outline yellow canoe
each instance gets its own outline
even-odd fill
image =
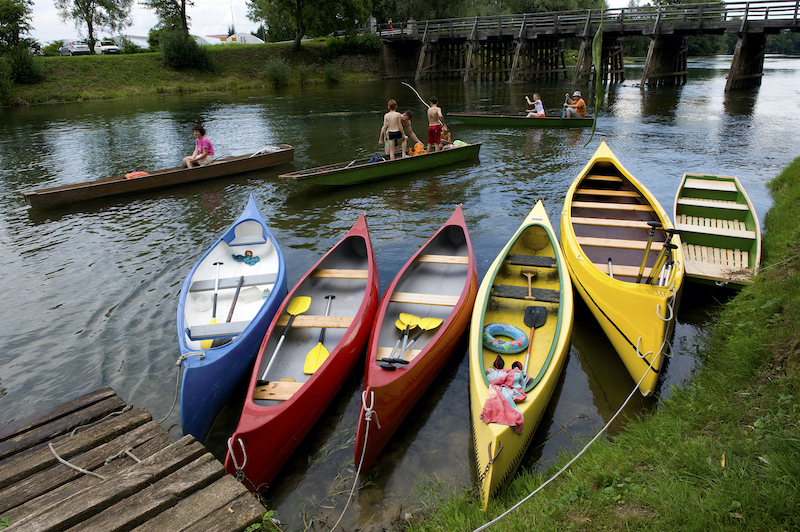
[[[680,238],[662,207],[651,193],[624,168],[606,144],[602,144],[572,184],[566,195],[561,222],[561,237],[564,254],[574,285],[606,334],[635,382],[641,381],[638,388],[645,397],[656,389],[664,357],[670,355],[669,339],[674,327],[684,276],[684,261]]]
[[[543,205],[540,200],[491,265],[479,288],[471,321],[469,349],[470,371],[470,410],[476,468],[479,480],[483,509],[487,507],[490,498],[511,478],[525,453],[554,391],[568,354],[573,321],[573,292],[565,260]],[[511,426],[498,423],[485,423],[481,415],[487,400],[495,392],[491,387],[486,371],[491,370],[499,353],[507,370],[517,361],[524,366],[527,358],[527,373],[531,379],[526,389],[528,398],[516,405],[523,418],[520,434]],[[484,342],[484,327],[497,324],[511,325],[522,331],[530,348],[514,354],[492,351]]]

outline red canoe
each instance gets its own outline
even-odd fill
[[[349,232],[305,274],[288,294],[272,322],[260,347],[238,425],[229,442],[225,465],[230,473],[238,476],[251,491],[262,491],[276,476],[282,466],[334,397],[363,355],[379,300],[378,274],[365,217],[363,213]]]
[[[467,331],[478,287],[477,265],[460,204],[444,225],[416,252],[395,277],[383,297],[371,334],[365,369],[363,400],[355,444],[355,465],[361,464],[361,472],[366,471],[378,457],[392,435],[442,369]],[[408,346],[402,351],[405,323],[413,325],[405,341]],[[367,423],[365,405],[375,411],[371,421]]]

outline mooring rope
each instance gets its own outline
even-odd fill
[[[133,409],[133,405],[127,405],[118,412],[112,412],[100,419],[88,424],[77,426],[70,434],[70,436],[74,436],[79,429],[88,428],[97,424],[113,416],[120,415]]]
[[[177,373],[175,391],[174,399],[172,405],[167,413],[158,423],[161,424],[169,417],[177,404],[179,393],[182,364],[183,361],[192,356],[199,356],[203,360],[206,354],[205,351],[193,351],[180,355],[175,364],[178,368]]]
[[[648,374],[648,372],[661,354],[661,349],[653,359],[648,370],[644,372],[643,376],[626,399],[615,413],[596,435],[566,464],[556,473],[523,499],[491,521],[476,529],[472,532],[480,532],[495,524],[505,517],[524,503],[558,477],[572,465],[579,457],[583,455],[594,442],[608,429],[611,424],[622,411],[627,404],[637,391],[639,386]]]
[[[355,473],[354,483],[345,506],[339,518],[330,530],[333,532],[340,523],[352,500],[353,495],[358,484],[358,481],[365,456],[369,433],[370,426],[373,416],[377,426],[380,431],[380,425],[377,413],[374,409],[374,391],[369,392],[370,403],[367,405],[367,392],[362,390],[362,403],[365,413],[364,418],[366,422],[366,426],[364,440],[361,454],[358,466]]]
[[[61,463],[77,471],[87,475],[91,475],[96,477],[103,481],[108,478],[92,471],[87,470],[73,464],[68,461],[60,456],[55,450],[52,443],[48,443],[49,448],[56,459]]]

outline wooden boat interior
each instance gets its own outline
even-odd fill
[[[305,277],[295,291],[289,296],[263,349],[260,367],[256,368],[260,379],[270,382],[255,387],[252,398],[256,404],[263,406],[275,405],[290,398],[312,375],[304,374],[304,365],[307,355],[318,344],[321,328],[325,329],[323,345],[329,352],[331,357],[335,356],[335,348],[345,337],[347,330],[356,318],[363,302],[368,287],[369,259],[365,240],[359,236],[350,236],[337,245],[311,273]],[[292,321],[268,374],[264,376],[263,372],[267,368],[290,318],[287,312],[291,298],[307,295],[312,299],[308,310],[296,316]],[[327,295],[334,295],[326,317]]]
[[[395,325],[401,313],[408,313],[421,318],[431,317],[446,320],[460,300],[465,284],[465,276],[469,275],[469,250],[463,228],[452,224],[439,233],[422,249],[413,262],[404,272],[391,295],[380,331],[379,347],[376,352],[376,360],[390,357],[398,340],[403,332]],[[403,353],[399,347],[394,356],[411,362],[438,333],[438,328],[423,330],[416,327],[409,332],[408,342],[418,336],[412,348]]]
[[[636,283],[643,259],[650,231],[649,222],[660,222],[659,217],[642,193],[611,162],[597,162],[579,183],[571,204],[571,223],[579,244],[587,258],[602,271],[624,282]],[[640,283],[647,282],[667,240],[667,232],[660,228],[655,230]],[[661,262],[672,258],[672,253],[668,250]]]

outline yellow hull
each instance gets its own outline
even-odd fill
[[[565,261],[542,203],[540,200],[489,268],[479,289],[471,322],[469,347],[470,367],[470,409],[475,458],[481,493],[482,507],[486,508],[490,499],[513,475],[528,447],[552,395],[568,355],[573,321],[573,292]],[[535,382],[525,401],[516,404],[524,417],[523,430],[518,435],[511,426],[484,423],[480,416],[490,390],[485,369],[490,368],[498,354],[484,347],[481,335],[486,323],[503,323],[513,325],[530,335],[531,328],[524,323],[525,308],[531,306],[545,307],[548,311],[545,323],[535,329],[532,339],[527,372]],[[528,280],[521,272],[523,264],[545,261],[549,266],[536,265],[538,273],[532,282],[532,292],[538,298],[534,301],[524,299],[528,292]],[[507,368],[517,361],[524,365],[526,356],[526,351],[516,354],[501,354]]]
[[[563,250],[573,283],[613,345],[634,381],[638,383],[640,392],[646,396],[656,389],[664,357],[670,354],[668,341],[674,327],[684,276],[684,261],[679,234],[675,234],[668,243],[668,232],[674,230],[667,214],[652,194],[623,167],[606,144],[602,144],[573,183],[566,195],[561,222],[561,235]],[[648,246],[650,228],[647,222],[661,223]]]

